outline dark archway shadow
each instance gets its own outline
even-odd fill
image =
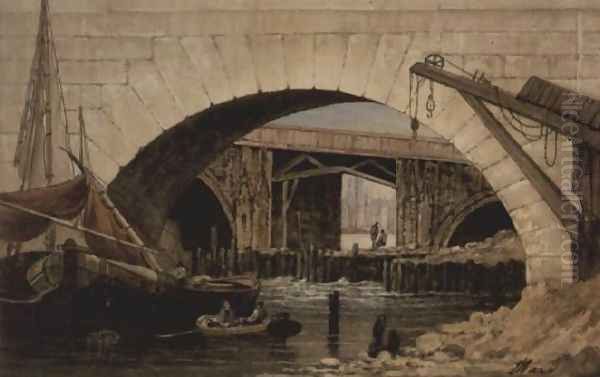
[[[181,242],[184,249],[192,251],[200,248],[204,250],[211,250],[211,229],[214,227],[217,231],[217,248],[223,248],[228,249],[231,247],[232,235],[232,227],[218,199],[210,188],[200,180],[195,180],[179,198],[174,208],[169,217],[175,221],[178,225],[181,237]]]
[[[494,235],[501,230],[515,230],[510,216],[500,201],[493,201],[482,206],[476,209],[466,216],[462,222],[455,230],[448,242],[448,247],[457,246],[463,246],[469,242],[477,242],[482,241],[486,238]]]
[[[176,202],[190,184],[218,155],[235,141],[251,131],[273,120],[296,112],[337,103],[350,102],[363,102],[367,99],[340,92],[308,89],[306,90],[289,90],[251,95],[213,106],[184,120],[166,131],[139,151],[135,157],[118,174],[108,187],[109,194],[115,204],[150,246],[157,246],[167,217],[174,207]]]

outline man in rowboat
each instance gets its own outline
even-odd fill
[[[242,318],[241,321],[244,324],[257,324],[261,323],[265,320],[266,320],[268,315],[265,309],[264,308],[264,303],[261,301],[259,301],[256,306],[254,310],[250,316],[246,318]]]
[[[236,321],[236,317],[234,312],[229,301],[225,300],[224,300],[222,308],[217,317],[217,321],[223,326],[229,326],[235,323]]]

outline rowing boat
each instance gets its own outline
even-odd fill
[[[246,324],[222,325],[216,320],[216,316],[204,315],[199,317],[196,323],[197,327],[202,334],[207,337],[224,337],[250,335],[267,335],[270,322],[270,319],[257,324]]]

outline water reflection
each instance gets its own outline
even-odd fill
[[[367,348],[370,341],[372,325],[377,314],[384,313],[388,319],[388,328],[399,328],[401,344],[413,343],[415,337],[439,324],[465,320],[473,310],[493,309],[493,305],[475,299],[458,296],[412,296],[387,293],[376,283],[349,283],[345,281],[327,284],[316,284],[288,279],[275,279],[263,282],[263,299],[269,312],[287,311],[303,324],[303,330],[299,335],[284,342],[267,338],[201,339],[189,344],[163,344],[142,336],[136,339],[124,339],[118,344],[90,343],[89,339],[51,339],[25,349],[0,351],[0,376],[124,376],[232,376],[254,376],[265,373],[277,374],[309,367],[322,358],[328,356],[349,360]],[[329,337],[329,315],[328,294],[335,290],[340,291],[340,337]]]

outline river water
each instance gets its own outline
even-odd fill
[[[262,299],[269,312],[289,311],[303,326],[303,331],[283,344],[265,339],[241,339],[207,340],[197,344],[178,346],[169,346],[142,340],[133,346],[123,345],[102,353],[86,349],[84,342],[68,346],[60,346],[53,342],[28,350],[14,351],[0,350],[0,376],[52,377],[57,376],[128,376],[192,377],[206,376],[225,377],[298,374],[299,370],[308,370],[322,358],[331,356],[346,360],[352,359],[365,350],[370,340],[372,324],[377,314],[386,313],[388,320],[388,328],[398,328],[404,345],[413,343],[416,337],[440,324],[465,320],[474,311],[492,311],[496,306],[471,298],[460,296],[448,296],[432,295],[424,296],[402,295],[385,292],[379,284],[370,282],[350,283],[343,280],[335,283],[324,284],[308,283],[285,278],[263,281]],[[340,291],[341,312],[339,341],[333,345],[328,339],[328,308],[327,295],[334,290]]]

